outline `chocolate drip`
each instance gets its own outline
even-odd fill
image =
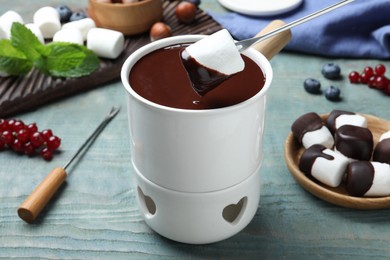
[[[305,133],[313,131],[320,129],[323,125],[323,121],[319,115],[313,112],[311,112],[301,116],[292,124],[291,129],[294,136],[300,143],[302,143],[302,139],[305,134]]]
[[[373,157],[373,161],[390,164],[390,138],[388,138],[383,140],[377,144],[374,150]]]
[[[373,149],[373,137],[371,131],[367,128],[350,125],[344,125],[337,130],[335,134],[335,148],[340,152],[346,156],[358,160],[365,161],[369,161],[371,157]]]
[[[322,157],[328,160],[333,160],[334,158],[333,156],[323,153],[324,150],[328,148],[322,145],[316,144],[305,150],[300,159],[299,164],[299,169],[303,172],[308,176],[311,176],[312,168],[315,162],[318,157]]]
[[[326,125],[333,135],[337,129],[336,128],[336,119],[341,115],[354,115],[355,113],[347,111],[339,110],[333,110],[328,117],[325,122]]]
[[[188,75],[193,88],[199,95],[203,96],[215,88],[228,78],[229,78],[229,75],[226,75],[217,71],[204,66],[199,63],[196,59],[189,55],[185,48],[180,54],[181,59]]]
[[[373,182],[375,171],[373,165],[368,161],[356,161],[349,164],[347,168],[346,188],[348,193],[353,196],[357,196],[362,197],[371,187]]]

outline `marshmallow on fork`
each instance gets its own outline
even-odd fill
[[[360,196],[370,197],[381,196],[386,196],[390,195],[390,165],[385,163],[364,161],[356,161],[349,164],[347,168],[346,188],[348,193],[353,196]]]
[[[234,43],[234,40],[230,34],[225,28],[190,45],[182,52],[182,59],[193,85],[194,89],[198,94],[203,95],[205,94],[214,88],[221,82],[230,76],[243,70],[245,65],[240,53]]]
[[[339,128],[344,125],[352,125],[362,127],[367,127],[367,119],[363,116],[352,112],[339,110],[333,110],[328,117],[326,121],[326,125],[330,131],[334,134],[338,128]]]
[[[345,157],[322,145],[312,145],[311,147],[305,150],[300,159],[299,165],[299,169],[303,172],[308,176],[312,176],[319,181],[331,187],[335,187],[339,186],[343,178],[346,169],[348,165],[348,159]]]
[[[294,136],[306,149],[315,144],[320,144],[328,148],[332,148],[334,143],[333,137],[328,129],[324,124],[320,116],[314,112],[310,112],[301,116],[297,119],[295,121],[292,125],[291,129]]]
[[[387,131],[380,136],[379,141],[376,146],[374,150],[373,157],[373,161],[390,164],[390,131]]]

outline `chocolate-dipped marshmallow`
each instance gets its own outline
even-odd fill
[[[329,186],[334,187],[339,186],[345,173],[345,171],[348,165],[348,159],[345,157],[329,149],[322,145],[313,145],[305,150],[300,159],[299,165],[299,169],[303,172],[308,176],[312,176],[319,181]]]
[[[373,157],[373,161],[390,164],[390,131],[386,132],[387,133],[382,134],[374,150]]]
[[[357,114],[353,112],[338,110],[333,110],[329,115],[325,123],[328,128],[331,132],[333,134],[335,133],[337,129],[344,125],[353,125],[363,127],[367,127],[367,120],[364,116]]]
[[[373,140],[373,136],[371,132],[368,128],[351,125],[344,125],[336,130],[335,137],[335,151],[339,152],[348,158],[357,160],[368,161],[371,159],[374,144]]]
[[[328,129],[324,124],[320,116],[314,112],[310,112],[303,115],[296,119],[292,125],[291,129],[294,136],[306,149],[315,144],[320,144],[328,148],[332,148],[334,144],[334,140],[332,135]]]
[[[390,195],[390,165],[384,163],[364,161],[356,161],[350,163],[347,168],[346,188],[348,193],[353,196],[357,196],[360,197],[365,196],[367,197],[386,196]]]

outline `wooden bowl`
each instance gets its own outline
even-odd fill
[[[122,32],[125,35],[136,35],[148,31],[154,23],[162,19],[163,13],[162,0],[142,0],[138,2],[118,4],[98,2],[94,0],[89,0],[88,14],[95,22],[97,26]]]
[[[299,170],[299,161],[304,149],[294,137],[292,133],[290,133],[285,142],[284,151],[284,155],[287,166],[295,180],[306,190],[319,198],[336,205],[356,209],[381,209],[390,208],[390,196],[382,197],[357,197],[349,196],[343,182],[339,187],[333,188],[319,182],[312,178],[307,177],[304,173]],[[374,116],[368,115],[364,115],[367,119],[368,123],[368,127],[373,134],[375,146],[376,145],[381,134],[382,134],[390,129],[390,122]],[[321,115],[322,119],[327,119],[328,114],[324,115]]]

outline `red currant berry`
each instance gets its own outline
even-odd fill
[[[375,86],[376,88],[381,90],[385,90],[385,89],[388,85],[389,80],[384,76],[377,76],[375,82]]]
[[[368,81],[367,83],[370,88],[376,88],[376,78],[378,77],[374,76],[371,76]]]
[[[362,83],[367,84],[371,76],[370,75],[365,73],[366,72],[364,72],[360,74],[360,78]]]
[[[30,134],[31,135],[39,130],[38,129],[38,128],[35,123],[31,123],[29,124],[28,124],[26,128],[27,128],[27,130]]]
[[[368,77],[370,77],[374,75],[374,71],[372,67],[368,66],[366,67],[365,67],[363,71],[367,76]]]
[[[15,122],[14,122],[12,130],[15,132],[19,132],[18,131],[26,128],[25,123],[24,125],[23,121],[19,120],[15,120]]]
[[[18,139],[23,143],[25,143],[29,141],[30,137],[30,136],[27,130],[26,129],[22,129],[18,131],[16,137],[17,135],[17,139]]]
[[[48,141],[51,136],[53,136],[52,130],[50,129],[46,129],[41,132],[43,136],[45,141]]]
[[[52,159],[53,155],[52,151],[51,151],[47,148],[46,147],[42,149],[40,153],[40,154],[43,158],[44,159],[48,161]]]
[[[12,119],[8,120],[8,129],[6,130],[13,131],[13,127],[15,123],[15,121],[17,120]]]
[[[386,71],[386,67],[382,64],[378,64],[375,68],[375,74],[378,76],[382,76],[384,75]]]
[[[34,147],[39,147],[43,145],[44,143],[44,139],[41,133],[40,132],[37,132],[33,133],[30,137],[30,141]]]
[[[9,130],[9,125],[7,120],[5,119],[0,119],[0,132],[2,132],[6,130]]]
[[[361,79],[359,73],[355,71],[352,71],[349,75],[350,84],[351,83],[360,83]]]
[[[31,156],[35,154],[35,147],[30,143],[32,142],[28,142],[24,144],[24,153],[27,155]]]
[[[47,146],[49,150],[53,151],[59,148],[59,147],[61,143],[61,139],[59,137],[52,135],[54,136],[49,137],[49,139],[47,141]]]
[[[14,139],[14,141],[12,145],[11,144],[12,149],[16,152],[21,153],[24,151],[24,144],[18,139]]]
[[[11,131],[6,130],[5,132],[4,130],[1,136],[2,141],[9,146],[11,146],[15,138],[14,137]]]

